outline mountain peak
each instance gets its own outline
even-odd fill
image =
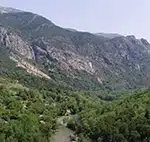
[[[9,7],[6,7],[0,6],[0,13],[14,13],[23,12],[20,10]]]
[[[106,38],[113,39],[111,38],[122,37],[122,35],[114,33],[95,33],[96,36],[102,36]]]

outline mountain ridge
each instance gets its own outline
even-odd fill
[[[67,86],[69,79],[73,87],[77,86],[83,88],[89,89],[95,87],[100,89],[103,86],[111,90],[115,89],[132,88],[147,86],[149,86],[150,81],[149,72],[150,68],[148,68],[150,59],[149,60],[150,45],[148,41],[144,39],[137,39],[133,36],[125,36],[110,34],[103,34],[97,35],[90,33],[86,32],[74,31],[62,28],[56,25],[47,19],[39,15],[28,12],[21,12],[13,13],[8,13],[0,14],[0,23],[1,27],[0,34],[0,45],[9,48],[12,52],[16,52],[22,55],[26,58],[33,60],[43,68],[43,70],[47,70],[46,73],[49,76],[54,80],[58,82],[64,82]],[[132,78],[128,77],[132,75]]]
[[[8,7],[0,6],[0,13],[14,13],[22,12],[24,11],[20,10],[14,8]]]

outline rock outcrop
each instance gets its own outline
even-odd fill
[[[13,54],[11,54],[10,59],[16,62],[17,63],[17,67],[20,67],[24,69],[29,73],[33,74],[42,78],[52,79],[48,76],[48,75],[41,71],[36,67],[32,64],[26,61],[20,57]]]

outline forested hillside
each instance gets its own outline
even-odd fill
[[[0,132],[0,141],[4,142],[6,141],[10,142],[14,141],[19,142],[32,142],[37,141],[42,142],[49,141],[51,137],[56,131],[58,126],[56,122],[59,117],[65,116],[67,111],[69,110],[71,118],[63,121],[66,121],[69,128],[75,131],[76,135],[79,137],[78,141],[85,142],[89,142],[93,140],[98,141],[111,141],[115,142],[126,141],[132,142],[143,141],[149,141],[149,137],[150,127],[149,123],[150,121],[150,90],[146,89],[128,92],[102,95],[98,92],[78,91],[73,91],[69,89],[58,86],[48,80],[40,78],[30,74],[26,73],[24,69],[16,68],[15,63],[11,61],[8,57],[4,54],[0,56],[0,63],[1,69],[0,76],[0,115],[1,119],[0,124],[1,125]]]

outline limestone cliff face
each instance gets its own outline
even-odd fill
[[[41,71],[36,67],[32,64],[28,62],[20,57],[16,55],[11,53],[10,58],[12,60],[16,62],[17,63],[17,67],[20,67],[24,69],[29,73],[33,74],[42,78],[52,79],[48,76],[48,75]]]
[[[93,67],[92,63],[89,59],[88,56],[86,57],[79,54],[74,50],[75,46],[74,47],[73,43],[69,42],[63,38],[63,40],[61,39],[60,41],[60,36],[57,40],[56,36],[54,41],[54,39],[48,42],[43,41],[43,40],[36,42],[33,43],[32,46],[35,52],[36,59],[41,58],[41,56],[48,56],[53,59],[60,63],[60,65],[61,69],[68,70],[74,69],[79,70],[85,71],[93,75],[94,75],[95,71],[94,67]]]
[[[19,53],[29,59],[34,59],[34,53],[31,46],[19,36],[16,33],[12,32],[6,28],[2,27],[0,27],[0,45],[4,47],[4,46],[10,50],[15,51]]]
[[[7,48],[10,52],[11,55],[10,58],[11,59],[17,63],[17,67],[19,67],[23,68],[29,73],[31,73],[37,76],[42,77],[49,79],[50,79],[50,77],[41,71],[36,67],[27,61],[25,61],[22,57],[18,56],[20,55],[28,59],[33,59],[33,60],[35,59],[34,52],[31,46],[19,36],[15,33],[10,30],[3,27],[0,27],[0,45],[5,48]],[[13,52],[17,53],[18,55],[13,54]]]
[[[86,42],[82,45],[80,44],[76,45],[76,43],[70,39],[62,37],[56,37],[49,41],[42,41],[35,42],[35,46],[33,43],[34,51],[37,53],[36,56],[37,59],[41,58],[41,56],[49,57],[55,60],[60,63],[59,66],[61,69],[68,70],[74,70],[84,71],[92,75],[96,78],[99,83],[104,84],[106,82],[115,88],[127,88],[131,86],[137,86],[138,83],[140,88],[144,84],[148,85],[150,80],[149,73],[150,68],[147,66],[150,62],[150,45],[147,40],[141,39],[137,39],[133,36],[129,36],[125,37],[119,37],[107,40],[98,44],[97,42],[92,43]]]

